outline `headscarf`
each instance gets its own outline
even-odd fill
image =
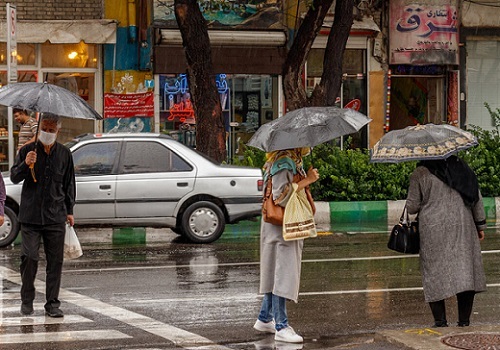
[[[264,171],[267,172],[270,168],[273,163],[280,159],[285,158],[290,158],[295,162],[297,170],[303,175],[305,175],[305,172],[303,168],[303,157],[308,155],[311,150],[309,147],[304,147],[302,148],[289,149],[283,150],[279,150],[271,152],[266,153],[266,162],[264,166]]]
[[[421,161],[418,165],[424,166],[434,175],[449,186],[459,192],[466,206],[471,207],[479,200],[479,186],[477,178],[473,170],[468,166],[466,162],[454,155],[453,155],[443,160],[437,160]]]

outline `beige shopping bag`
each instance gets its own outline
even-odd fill
[[[293,182],[293,191],[285,208],[283,223],[283,236],[286,241],[290,240],[303,239],[310,237],[316,237],[317,235],[313,212],[304,190],[297,191],[298,185]]]

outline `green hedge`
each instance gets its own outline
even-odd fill
[[[312,185],[311,190],[316,201],[363,201],[386,200],[400,200],[406,198],[410,175],[415,168],[417,162],[405,162],[397,164],[370,163],[369,150],[363,149],[348,149],[349,141],[347,139],[345,150],[333,144],[323,144],[314,148],[311,156],[306,157],[304,161],[306,170],[312,164],[319,170],[320,180]],[[500,138],[499,134],[500,120],[500,109],[492,110],[486,103],[485,105],[492,117],[495,129],[491,131],[487,131],[475,126],[471,126],[471,132],[477,136],[480,145],[465,151],[459,152],[459,156],[466,160],[477,175],[483,197],[495,197],[500,196]],[[234,164],[256,167],[263,167],[265,160],[265,153],[256,149],[248,148],[241,159],[234,159]]]

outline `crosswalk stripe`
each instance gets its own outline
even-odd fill
[[[0,336],[0,344],[14,344],[25,343],[48,342],[61,342],[76,341],[95,340],[104,339],[108,340],[113,339],[121,339],[132,338],[132,337],[118,331],[110,330],[88,330],[86,331],[77,331],[55,332],[33,333],[11,334],[12,335],[2,334]]]
[[[84,296],[80,294],[61,288],[59,295],[61,299],[65,301],[94,312],[114,319],[165,339],[180,347],[199,346],[203,346],[203,349],[210,350],[231,350],[228,348],[217,344],[207,338],[161,322],[149,317],[118,307],[103,302],[99,300]],[[10,281],[10,282],[21,285],[21,279],[18,272],[0,265],[0,277]],[[36,290],[45,291],[45,282],[37,279],[35,283]]]
[[[11,305],[7,306],[4,304],[2,302],[3,297],[0,297],[0,316],[4,313],[15,313],[15,312],[19,313],[20,311],[21,303],[20,296],[18,296],[19,299],[17,304],[15,305]],[[35,310],[44,310],[44,304],[42,303],[34,303],[33,306]]]
[[[3,293],[2,291],[1,299],[6,300],[13,300],[21,298],[19,293]]]
[[[5,317],[0,320],[0,326],[18,326],[41,325],[61,324],[78,323],[89,323],[94,322],[87,318],[77,315],[66,315],[61,318],[54,318],[42,316],[13,317]]]

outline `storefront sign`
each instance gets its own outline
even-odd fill
[[[16,27],[16,6],[8,4],[6,5],[7,11],[7,50],[9,57],[7,62],[8,76],[8,83],[17,83],[17,50]]]
[[[117,118],[140,117],[154,117],[154,97],[153,92],[148,92],[144,93],[121,94],[111,93],[104,93],[104,118]]]
[[[455,65],[459,64],[458,53],[458,25],[457,0],[442,1],[439,5],[433,0],[424,0],[417,2],[410,0],[391,0],[390,5],[390,64],[404,64],[421,65],[438,64],[442,65],[451,64]]]
[[[161,110],[168,111],[169,113],[167,120],[170,121],[178,121],[182,123],[195,123],[195,116],[190,94],[189,91],[188,78],[186,74],[180,74],[177,76],[166,79],[162,86],[163,94],[163,98],[160,103]],[[226,105],[229,87],[226,78],[226,74],[218,74],[215,79],[216,86],[221,98],[221,105],[223,109]]]

